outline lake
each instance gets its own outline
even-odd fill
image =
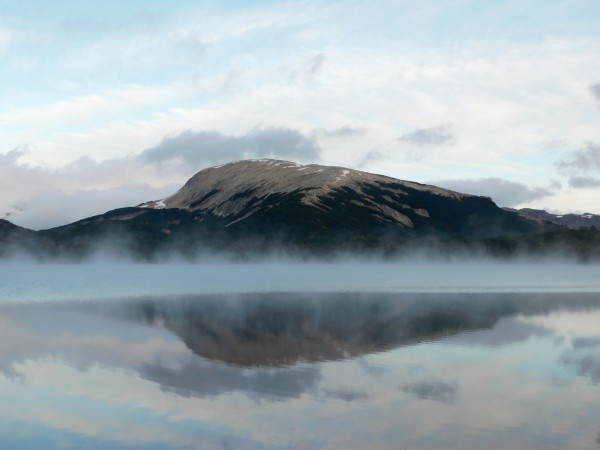
[[[0,448],[173,449],[600,449],[600,298],[596,267],[555,265],[406,265],[362,264],[324,265],[271,263],[263,265],[125,265],[103,263],[87,266],[8,264],[0,267]]]

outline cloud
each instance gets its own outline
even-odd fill
[[[66,224],[120,207],[134,206],[152,199],[160,199],[172,194],[178,190],[181,186],[177,184],[171,184],[160,187],[153,187],[146,184],[126,184],[115,188],[102,190],[96,189],[83,189],[70,193],[65,192],[58,189],[41,191],[21,202],[14,203],[5,215],[8,220],[16,219],[20,225],[29,228],[47,228]]]
[[[28,228],[43,229],[62,225],[115,208],[133,206],[151,199],[162,198],[173,193],[192,173],[183,174],[178,171],[165,169],[161,171],[150,165],[142,163],[132,156],[111,159],[99,162],[89,158],[82,158],[72,163],[53,169],[31,166],[22,161],[29,151],[26,147],[15,149],[0,156],[0,218],[7,218],[17,224]]]
[[[525,184],[492,177],[493,178],[469,179],[456,179],[442,180],[431,182],[432,184],[459,192],[490,197],[500,206],[517,206],[535,200],[550,196],[554,193],[551,188],[537,187],[530,187]]]
[[[328,139],[347,139],[366,134],[367,132],[366,128],[362,127],[356,127],[345,125],[339,128],[329,130],[321,129],[314,132],[320,137]]]
[[[368,151],[364,154],[358,162],[357,165],[359,168],[363,168],[373,162],[380,161],[386,159],[387,155],[379,149],[375,148]]]
[[[428,147],[435,147],[447,144],[448,145],[455,144],[456,140],[449,127],[445,125],[428,128],[420,128],[399,137],[398,140],[404,143]]]
[[[596,99],[600,101],[600,83],[597,83],[589,87],[592,93],[596,98]]]
[[[288,77],[290,81],[302,80],[308,82],[318,75],[324,65],[326,61],[326,55],[322,52],[317,54],[309,59],[304,61],[294,68],[288,70]]]
[[[596,187],[600,186],[600,178],[575,176],[571,176],[568,181],[570,187],[575,188],[589,188]]]
[[[400,153],[403,153],[408,160],[413,162],[421,160],[439,147],[446,145],[455,145],[456,139],[449,126],[444,125],[428,128],[420,128],[400,136],[397,140],[403,144]]]
[[[569,174],[586,173],[592,171],[596,171],[600,170],[600,144],[590,142],[584,147],[569,153],[567,157],[560,160],[556,165],[557,169],[560,173]]]
[[[326,60],[326,57],[324,53],[319,53],[309,61],[308,66],[306,71],[306,75],[310,78],[314,77],[318,73],[322,67]]]
[[[241,136],[226,135],[216,131],[210,131],[194,132],[189,130],[173,136],[166,136],[158,146],[145,150],[139,157],[140,161],[155,164],[161,164],[171,162],[179,162],[196,169],[216,164],[250,158],[265,158],[288,159],[303,161],[314,161],[319,159],[321,149],[315,139],[307,136],[294,129],[279,127],[268,127],[266,128],[256,128]]]

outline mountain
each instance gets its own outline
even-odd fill
[[[276,251],[290,252],[296,255],[331,255],[337,252],[363,252],[393,256],[423,248],[453,252],[482,246],[487,251],[504,256],[518,250],[530,237],[563,231],[560,225],[530,219],[498,207],[490,198],[464,194],[438,187],[345,168],[316,165],[302,165],[287,161],[264,159],[240,161],[202,170],[195,175],[179,190],[169,197],[111,211],[56,228],[35,232],[35,238],[27,237],[29,252],[50,257],[84,257],[100,250],[146,260],[174,254],[190,257],[225,252],[244,257]]]
[[[600,229],[600,215],[590,214],[592,213],[576,214],[567,214],[561,215],[549,213],[547,211],[527,208],[519,209],[504,208],[507,210],[515,212],[523,217],[540,222],[547,222],[566,227],[570,229],[577,229],[593,227]]]
[[[497,207],[489,198],[464,194],[437,187],[344,168],[318,165],[301,165],[287,161],[269,160],[251,160],[237,162],[206,169],[193,176],[178,192],[167,198],[142,204],[140,208],[161,209],[175,208],[196,214],[197,220],[219,220],[224,227],[249,227],[284,228],[339,232],[343,230],[352,233],[359,231],[385,230],[408,231],[456,236],[465,235],[486,237],[527,232],[537,227],[529,221],[521,219]]]

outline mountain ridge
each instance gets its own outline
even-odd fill
[[[523,217],[540,222],[548,222],[567,227],[570,229],[577,229],[593,227],[600,228],[600,215],[589,213],[577,214],[573,213],[561,214],[554,214],[543,210],[528,208],[515,209],[511,208],[503,208],[506,210],[515,212]]]
[[[201,170],[188,180],[177,192],[165,198],[110,211],[62,226],[36,232],[11,229],[3,232],[0,224],[0,242],[10,242],[12,236],[21,240],[27,252],[50,257],[81,258],[91,255],[100,248],[109,248],[121,255],[134,255],[134,259],[153,260],[167,254],[190,258],[224,252],[244,257],[281,251],[294,255],[328,256],[339,252],[393,256],[408,254],[415,249],[451,254],[463,252],[482,252],[507,257],[522,251],[544,252],[558,240],[565,240],[581,254],[581,236],[568,234],[566,227],[541,220],[532,219],[499,207],[488,197],[465,194],[438,187],[335,166],[304,165],[282,160],[263,159],[238,161]]]
[[[302,165],[290,161],[267,159],[243,160],[204,169],[189,179],[182,188],[174,194],[161,200],[147,202],[138,206],[158,209],[167,208],[178,208],[190,211],[209,210],[215,215],[222,217],[236,215],[252,201],[253,208],[248,211],[248,216],[255,212],[261,202],[273,194],[289,194],[295,191],[301,192],[301,203],[323,209],[322,197],[331,197],[335,189],[349,187],[365,197],[369,197],[360,188],[360,184],[368,182],[394,183],[417,190],[429,191],[435,194],[459,199],[469,197],[479,197],[432,186],[336,166],[326,166],[314,164]],[[411,220],[397,211],[380,207],[380,214],[384,217],[412,228]],[[391,189],[391,194],[405,194],[400,189]],[[362,205],[368,208],[373,206],[366,198]],[[427,211],[421,209],[414,212],[427,216]]]

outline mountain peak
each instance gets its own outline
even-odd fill
[[[245,217],[249,217],[268,203],[269,207],[273,207],[273,197],[293,194],[298,195],[302,204],[321,209],[328,209],[327,202],[341,192],[352,192],[355,198],[351,201],[358,205],[374,210],[387,220],[399,223],[412,228],[412,221],[392,205],[382,205],[374,196],[373,189],[385,187],[388,201],[392,203],[398,203],[402,209],[411,210],[422,216],[429,216],[427,209],[410,207],[401,200],[408,195],[407,189],[458,200],[473,196],[414,182],[399,180],[389,177],[342,167],[313,164],[304,165],[289,161],[270,159],[255,159],[238,161],[205,169],[197,173],[175,194],[164,199],[145,203],[141,207],[158,209],[167,208],[176,208],[191,211],[209,211],[214,215],[222,217],[235,216],[245,211]]]

